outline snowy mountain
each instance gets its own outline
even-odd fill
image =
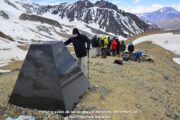
[[[106,1],[102,0],[95,3],[91,3],[90,1],[86,0],[82,0],[72,4],[64,3],[57,5],[52,6],[48,5],[49,6],[29,5],[30,4],[23,5],[27,10],[28,13],[32,13],[43,16],[50,13],[50,14],[55,15],[61,17],[58,19],[65,19],[69,21],[70,22],[79,21],[84,23],[86,27],[91,28],[89,29],[93,30],[93,27],[97,29],[102,29],[103,31],[111,33],[116,35],[120,35],[124,37],[127,37],[153,29],[153,28],[154,27],[149,24],[147,24],[141,20],[135,15],[130,13],[125,12],[121,10],[115,5]]]
[[[154,12],[148,13],[138,14],[139,17],[144,20],[147,20],[157,25],[161,28],[170,29],[180,29],[180,26],[175,26],[179,24],[179,22],[177,21],[180,17],[180,12],[171,7],[165,7],[163,8],[158,10]]]
[[[62,28],[61,24],[57,21],[46,18],[40,16],[24,14],[26,13],[26,9],[25,9],[20,5],[22,4],[18,4],[12,0],[1,0],[0,3],[0,54],[0,66],[1,66],[13,61],[23,60],[26,54],[27,49],[29,44],[33,42],[46,41],[50,41],[55,39],[58,40],[62,40],[66,38],[63,36],[68,36],[68,33],[66,27]]]

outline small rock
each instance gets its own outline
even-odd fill
[[[140,109],[140,108],[144,107],[140,104],[138,103],[137,102],[136,107]]]
[[[60,120],[61,118],[61,116],[57,114],[56,113],[55,118],[56,120]]]
[[[171,81],[172,79],[170,76],[166,75],[164,75],[164,79],[168,81]]]
[[[165,41],[164,43],[169,43],[169,41]]]
[[[92,85],[89,90],[95,92],[97,90],[98,86],[96,85]]]
[[[49,120],[48,117],[44,117],[43,120]]]
[[[68,117],[64,117],[64,120],[68,120]]]
[[[22,111],[17,109],[12,112],[12,116],[16,116],[20,115],[21,112]]]
[[[99,99],[103,101],[105,101],[105,98],[102,94]]]
[[[22,113],[20,114],[26,115],[28,112],[24,110],[20,112]]]
[[[169,109],[168,107],[165,113],[165,115],[169,118],[173,119],[174,120],[180,120],[179,117],[180,119],[180,115],[176,108],[172,106],[169,106]]]
[[[0,107],[0,115],[4,115],[3,114],[5,110],[4,108]]]

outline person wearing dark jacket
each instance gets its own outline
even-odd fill
[[[128,45],[129,56],[130,54],[130,59],[133,60],[134,45],[131,43]]]
[[[95,35],[91,41],[92,47],[92,58],[96,58],[98,54],[98,50],[99,44],[100,44],[96,35]]]
[[[120,49],[120,55],[123,56],[126,49],[126,46],[123,40],[121,43],[120,41],[120,47],[119,45]]]
[[[77,62],[80,67],[86,76],[88,76],[87,73],[87,51],[89,51],[90,47],[90,41],[88,37],[84,35],[80,34],[79,30],[76,28],[74,28],[73,31],[73,37],[69,38],[66,42],[63,43],[66,45],[67,45],[71,43],[73,44],[75,52],[77,58]]]
[[[98,42],[97,53],[97,57],[101,56],[101,38],[99,37],[97,37]]]
[[[108,41],[107,50],[107,56],[108,56],[112,55],[110,54],[111,50],[111,39],[112,38],[108,37]]]
[[[117,44],[117,49],[116,49],[118,57],[120,54],[120,42],[117,38],[116,40]]]

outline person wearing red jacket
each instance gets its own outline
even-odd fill
[[[112,40],[111,47],[113,57],[114,56],[116,56],[116,52],[118,44],[115,38]]]

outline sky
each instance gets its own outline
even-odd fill
[[[108,1],[113,3],[117,5],[119,8],[124,10],[128,12],[135,13],[145,13],[154,11],[159,9],[163,7],[172,7],[180,11],[180,0],[108,0]],[[74,3],[79,0],[31,0],[31,2],[39,4],[57,4],[65,2],[70,3]],[[98,0],[88,0],[92,2],[96,2]]]

